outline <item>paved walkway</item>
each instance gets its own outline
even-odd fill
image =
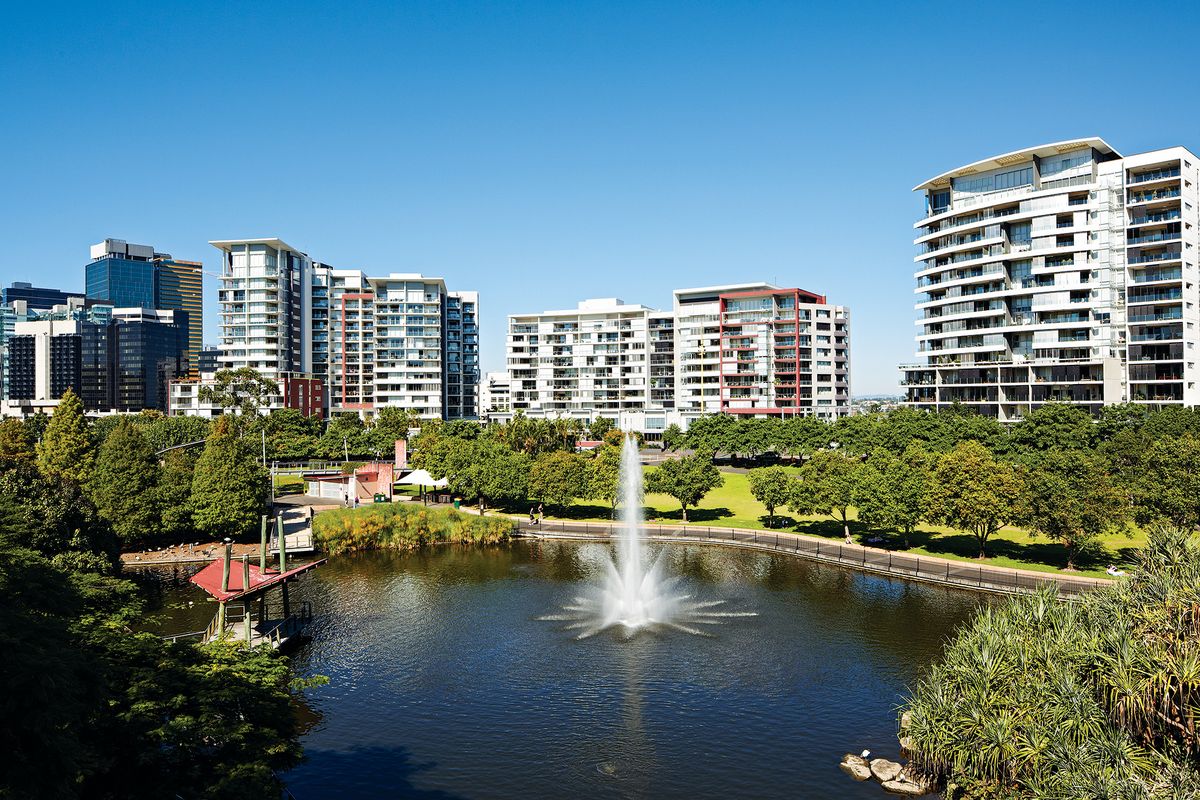
[[[780,552],[805,558],[839,564],[857,569],[909,579],[984,591],[1004,593],[1027,593],[1055,585],[1063,596],[1076,597],[1089,590],[1108,585],[1108,580],[1077,575],[1014,569],[898,552],[827,540],[795,533],[730,528],[649,524],[644,527],[649,540],[709,543]],[[540,538],[609,539],[618,526],[606,523],[545,520],[531,526],[526,519],[514,517],[519,535]]]

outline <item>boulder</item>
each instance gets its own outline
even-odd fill
[[[913,750],[913,742],[910,736],[902,736],[898,738],[900,746],[905,753],[911,753]]]
[[[921,796],[929,793],[923,785],[910,782],[906,780],[897,779],[881,783],[882,788],[889,793],[904,796]]]
[[[881,782],[885,782],[894,780],[899,777],[903,769],[902,765],[896,762],[881,758],[878,758],[870,761],[870,770],[873,776]]]
[[[894,780],[882,782],[882,787],[890,793],[905,796],[920,796],[932,793],[934,789],[933,783],[923,776],[916,774],[905,766]]]
[[[899,721],[899,729],[902,731],[906,731],[911,725],[911,717],[912,711],[906,710],[901,715]]]
[[[871,768],[867,760],[859,756],[851,754],[846,754],[841,761],[840,768],[847,774],[856,780],[861,781],[871,780],[872,774]]]

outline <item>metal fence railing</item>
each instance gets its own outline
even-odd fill
[[[1087,591],[1108,584],[1104,580],[1078,576],[1034,572],[962,562],[827,541],[810,537],[777,532],[711,527],[645,525],[645,536],[652,540],[720,543],[784,553],[814,560],[843,565],[875,573],[977,590],[1007,593],[1028,593],[1055,585],[1062,596],[1076,597]],[[521,522],[516,529],[521,536],[603,539],[611,538],[619,526],[603,523],[544,521],[534,526]]]

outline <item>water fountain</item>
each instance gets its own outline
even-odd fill
[[[605,581],[563,608],[566,614],[548,616],[543,619],[568,621],[567,628],[580,630],[579,638],[586,638],[611,627],[620,627],[628,637],[642,630],[667,627],[702,636],[706,632],[699,627],[719,624],[732,617],[754,616],[754,612],[735,612],[718,610],[725,600],[699,601],[679,592],[677,578],[664,576],[664,550],[646,567],[642,502],[643,474],[637,440],[629,434],[622,445],[619,478],[620,529],[616,561],[609,557],[604,564]]]

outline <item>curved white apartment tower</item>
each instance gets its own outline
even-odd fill
[[[909,405],[936,410],[957,403],[1003,420],[1016,420],[1045,402],[1067,401],[1097,412],[1103,404],[1130,401],[1149,405],[1196,404],[1197,277],[1197,158],[1182,146],[1124,157],[1098,137],[1032,147],[983,160],[943,173],[914,188],[926,197],[926,216],[915,224],[916,263],[917,355],[924,363],[901,366]]]

